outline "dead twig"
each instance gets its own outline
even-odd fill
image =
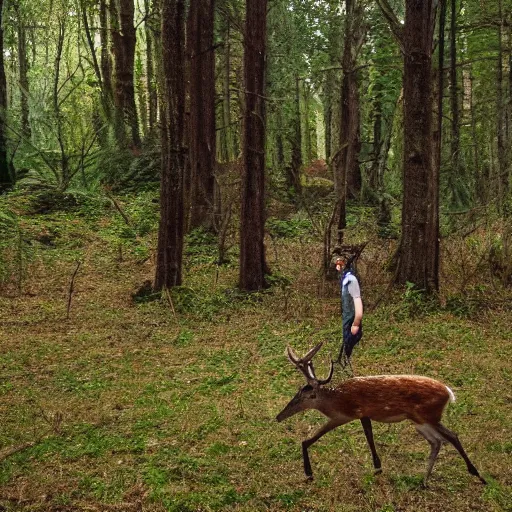
[[[71,306],[72,296],[74,289],[74,282],[77,274],[81,264],[80,260],[79,262],[78,260],[76,268],[72,276],[70,283],[68,294],[67,308],[67,312],[66,319],[69,320],[70,314],[70,310]]]
[[[176,323],[179,323],[172,299],[169,289],[166,287],[163,289],[165,290],[165,294],[166,296],[172,312]]]

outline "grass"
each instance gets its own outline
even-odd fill
[[[403,297],[396,296],[365,316],[365,337],[353,356],[357,374],[394,373],[420,373],[444,380],[456,392],[457,400],[446,414],[445,423],[457,432],[468,453],[490,484],[484,488],[468,472],[453,448],[444,446],[427,489],[421,485],[429,448],[409,424],[375,425],[375,436],[385,472],[373,476],[370,454],[358,423],[339,428],[310,449],[315,481],[304,481],[300,443],[325,421],[319,413],[312,411],[278,424],[274,418],[304,380],[282,355],[288,342],[300,353],[320,341],[326,342],[316,364],[319,375],[326,371],[328,359],[340,348],[337,284],[321,288],[318,282],[321,246],[291,238],[280,240],[278,250],[269,251],[270,265],[291,281],[249,298],[236,294],[237,264],[216,268],[208,246],[206,263],[201,263],[201,242],[188,251],[184,288],[173,291],[174,315],[166,298],[135,303],[131,296],[144,281],[153,277],[154,224],[143,219],[147,232],[134,227],[128,234],[113,211],[106,215],[83,216],[61,215],[22,217],[25,232],[33,236],[51,229],[56,234],[54,247],[38,247],[30,257],[21,295],[5,284],[0,303],[0,510],[87,511],[95,510],[196,511],[445,511],[512,511],[511,427],[512,313],[504,308],[473,317],[439,309],[413,315],[402,315]],[[66,320],[66,304],[70,277],[78,257],[83,261],[75,283],[70,319]],[[367,302],[375,302],[383,287],[367,272],[364,280]],[[125,205],[131,218],[137,219],[136,211]]]

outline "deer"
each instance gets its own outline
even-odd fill
[[[313,474],[307,449],[327,433],[340,426],[356,420],[360,421],[371,452],[375,475],[382,472],[381,461],[376,450],[373,435],[372,422],[393,423],[410,420],[420,435],[424,437],[430,445],[430,453],[423,485],[426,486],[442,444],[449,443],[453,445],[465,462],[469,473],[479,478],[482,483],[486,484],[464,450],[456,434],[444,426],[440,422],[444,409],[449,401],[455,401],[455,395],[449,387],[438,381],[428,377],[412,375],[384,375],[353,377],[343,381],[335,387],[328,387],[334,373],[334,365],[332,359],[328,377],[322,380],[316,377],[312,359],[322,346],[322,341],[300,359],[288,345],[287,355],[292,364],[303,374],[307,382],[277,416],[277,421],[281,422],[302,411],[316,409],[329,419],[311,438],[302,441],[302,450],[304,469],[307,480],[313,480]]]

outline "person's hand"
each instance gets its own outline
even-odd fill
[[[351,333],[352,335],[356,335],[358,332],[360,327],[358,326],[360,325],[354,325],[354,323],[351,327]]]

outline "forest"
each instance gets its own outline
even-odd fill
[[[0,0],[0,510],[10,511],[302,511],[427,512],[512,511],[511,427],[512,407],[512,0]],[[327,421],[317,410],[278,423],[275,418],[306,380],[285,356],[286,346],[301,354],[322,343],[314,364],[319,376],[326,376],[343,340],[337,256],[355,255],[364,306],[364,336],[353,352],[351,367],[334,366],[333,383],[345,382],[353,375],[421,375],[445,382],[456,396],[442,422],[456,433],[487,485],[471,476],[451,443],[443,447],[427,485],[423,480],[430,447],[408,422],[374,425],[375,442],[384,472],[374,472],[366,435],[358,421],[339,427],[309,449],[315,480],[304,478],[302,443]]]

